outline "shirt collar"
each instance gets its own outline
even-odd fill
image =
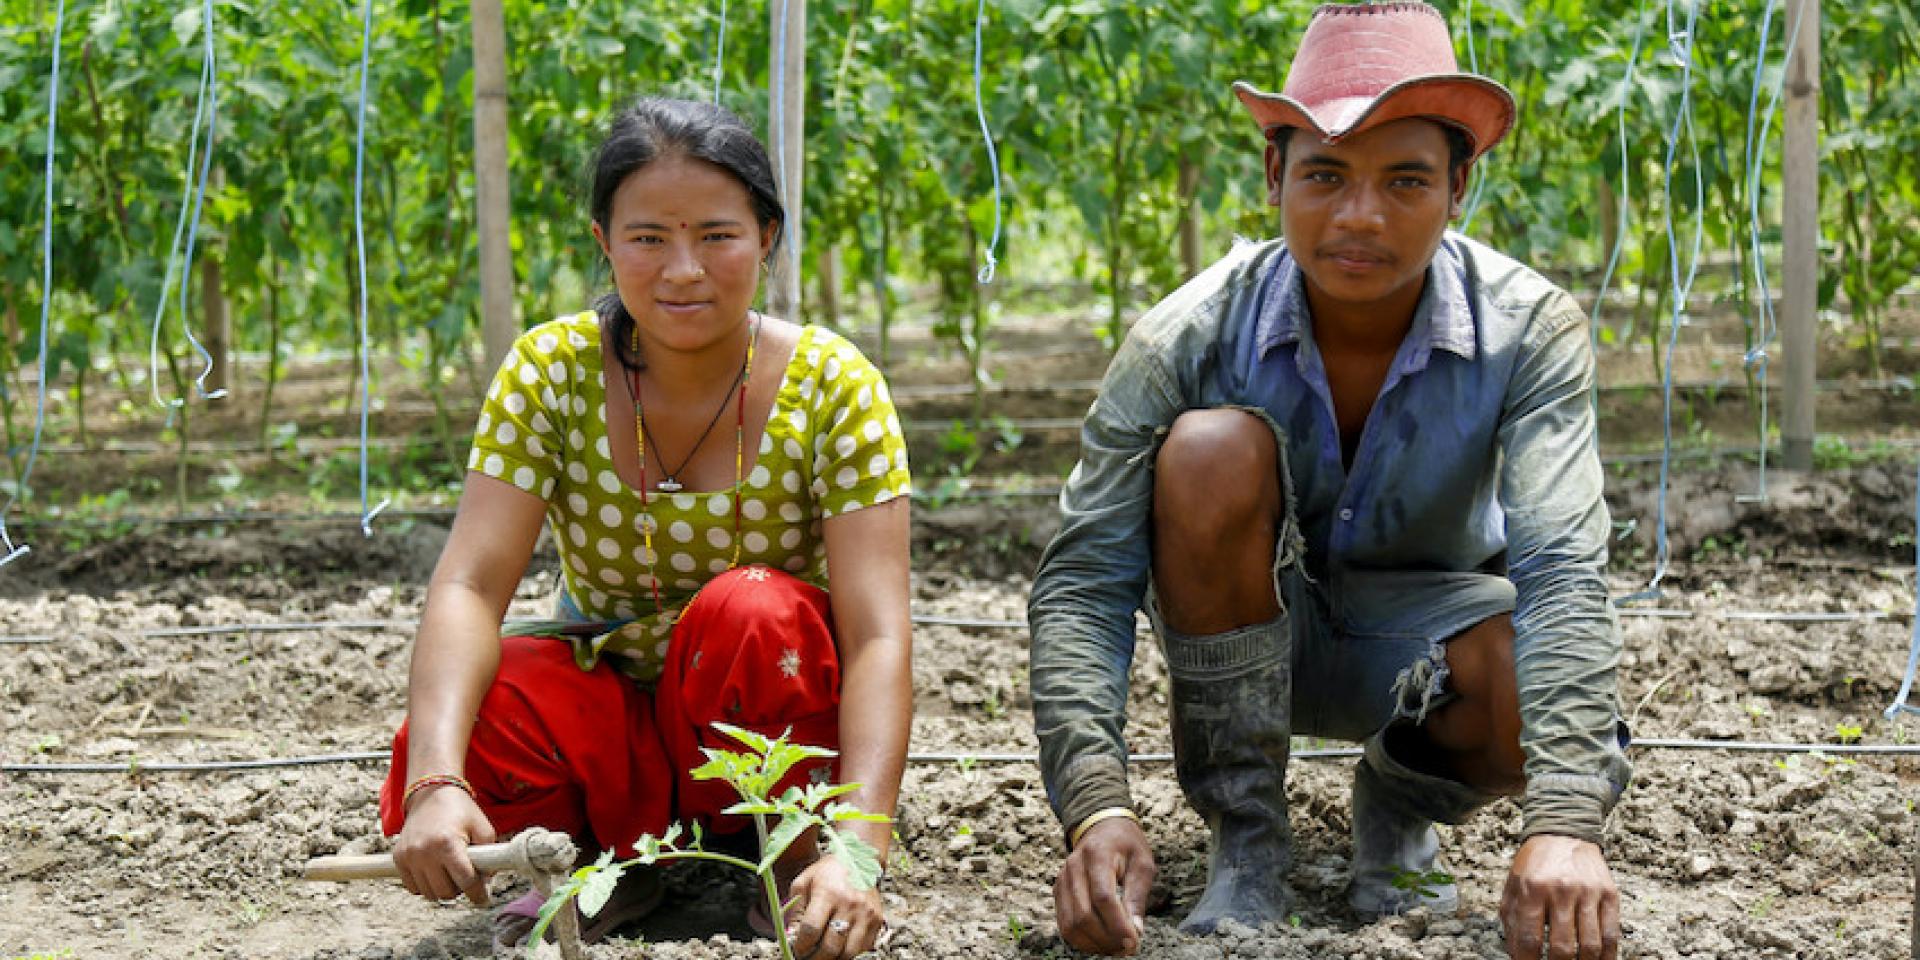
[[[1471,361],[1477,357],[1477,340],[1472,310],[1467,294],[1466,266],[1458,245],[1458,235],[1449,230],[1436,251],[1427,271],[1427,282],[1416,308],[1409,336],[1418,342],[1417,354],[1421,367],[1432,349],[1441,349]],[[1281,346],[1299,343],[1307,334],[1310,313],[1306,297],[1304,275],[1289,250],[1274,261],[1262,290],[1262,301],[1255,327],[1255,340],[1261,355]]]

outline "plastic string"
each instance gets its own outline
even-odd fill
[[[1663,373],[1663,439],[1656,513],[1655,569],[1645,589],[1623,598],[1620,602],[1659,599],[1670,556],[1667,515],[1672,454],[1672,403],[1675,349],[1686,317],[1688,297],[1698,269],[1704,233],[1704,186],[1691,113],[1692,52],[1698,4],[1691,4],[1684,29],[1675,29],[1672,2],[1667,7],[1669,51],[1678,59],[1682,72],[1681,97],[1673,122],[1664,136],[1666,144],[1663,179],[1663,214],[1668,245],[1670,276],[1673,286],[1673,309]],[[1695,231],[1687,269],[1682,274],[1678,235],[1673,219],[1674,195],[1672,182],[1676,155],[1683,140],[1687,143],[1694,163],[1695,199]]]
[[[209,761],[53,762],[0,764],[0,775],[35,775],[240,772],[310,766],[390,762],[393,756],[390,749],[248,760]],[[1671,738],[1636,738],[1627,749],[1751,753],[1803,754],[1821,756],[1920,756],[1920,744],[1842,744],[1807,742],[1773,742]],[[986,751],[974,753],[942,752],[908,752],[906,762],[916,764],[956,764],[965,767],[978,763],[1038,764],[1038,754],[1018,752]],[[1291,758],[1306,760],[1339,760],[1360,756],[1364,750],[1358,747],[1302,748],[1291,751]],[[1170,752],[1129,754],[1129,763],[1170,763],[1175,758]]]
[[[994,208],[994,224],[991,238],[983,252],[984,265],[978,270],[977,279],[982,285],[993,282],[997,266],[996,251],[999,243],[1002,226],[1002,193],[1001,176],[995,145],[985,114],[982,91],[982,55],[986,0],[979,0],[974,28],[973,75],[976,111],[993,176]]]
[[[1599,349],[1599,331],[1607,294],[1619,262],[1627,232],[1631,190],[1630,157],[1625,123],[1627,98],[1642,46],[1646,17],[1643,3],[1636,18],[1633,46],[1618,88],[1617,133],[1620,150],[1620,183],[1616,219],[1616,236],[1603,272],[1589,325],[1591,354],[1597,358]],[[1599,378],[1595,375],[1590,393],[1592,406],[1598,411]]]
[[[194,335],[187,317],[192,257],[209,174],[217,122],[217,70],[214,37],[215,22],[212,0],[205,0],[203,7],[203,63],[189,148],[187,184],[183,185],[182,205],[158,302],[150,342],[150,384],[155,404],[169,410],[169,426],[174,412],[185,404],[184,397],[166,401],[159,393],[159,341],[171,284],[177,264],[180,276],[179,310],[182,332],[203,363],[203,370],[195,379],[196,390],[202,399],[220,399],[226,395],[224,388],[209,392],[204,383],[213,370],[213,359]],[[197,157],[200,166],[196,186],[194,172]],[[204,121],[204,145],[198,136]]]
[[[721,0],[718,27],[718,35],[713,73],[713,103],[717,106],[720,102],[722,74],[726,36],[727,20],[727,0]]]
[[[371,42],[372,0],[363,0],[363,42],[355,151],[354,186],[354,220],[359,282],[358,287],[358,327],[360,349],[362,400],[360,414],[361,440],[359,477],[361,501],[361,528],[365,538],[373,535],[372,520],[392,502],[388,498],[369,510],[369,418],[371,401],[370,344],[368,325],[368,278],[363,211],[363,176]]]
[[[1887,720],[1893,720],[1893,716],[1902,712],[1920,715],[1920,708],[1907,703],[1907,692],[1914,688],[1914,672],[1920,669],[1920,467],[1914,470],[1914,638],[1907,650],[1907,678],[1901,681],[1901,690],[1893,699],[1893,707],[1887,707]]]
[[[52,296],[52,261],[51,252],[55,194],[54,181],[62,32],[64,24],[64,0],[58,0],[52,39],[53,51],[49,85],[48,120],[44,181],[45,185],[42,238],[42,304],[39,337],[37,400],[34,436],[28,451],[26,464],[15,487],[9,491],[6,506],[0,509],[0,548],[6,552],[0,559],[0,568],[32,551],[26,543],[14,544],[6,527],[6,517],[25,491],[42,441],[47,403],[50,308]]]

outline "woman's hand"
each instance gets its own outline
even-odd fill
[[[393,859],[407,891],[435,901],[449,900],[463,893],[478,907],[489,903],[486,878],[475,869],[466,850],[471,845],[495,842],[497,833],[471,796],[459,789],[447,785],[424,791],[406,813],[406,820],[393,849]]]
[[[846,960],[873,949],[884,924],[883,905],[877,888],[858,889],[853,884],[845,867],[832,855],[821,857],[803,871],[791,887],[792,906],[785,913],[796,918],[789,922],[787,934],[795,956],[801,960]]]

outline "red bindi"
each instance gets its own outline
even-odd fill
[[[681,229],[685,229],[687,226],[687,222],[681,222],[679,226]]]

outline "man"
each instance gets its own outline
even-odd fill
[[[1098,953],[1135,953],[1155,864],[1129,798],[1122,733],[1136,609],[1147,609],[1169,664],[1177,781],[1211,832],[1208,885],[1180,929],[1207,934],[1228,918],[1251,927],[1288,920],[1290,847],[1284,779],[1291,734],[1363,741],[1353,786],[1351,904],[1362,916],[1458,907],[1458,889],[1436,866],[1436,822],[1459,823],[1498,794],[1521,794],[1525,828],[1499,908],[1512,958],[1610,958],[1617,954],[1618,894],[1599,845],[1603,821],[1629,780],[1614,677],[1620,644],[1602,580],[1608,524],[1588,393],[1594,373],[1585,318],[1568,294],[1514,261],[1445,228],[1459,212],[1471,164],[1506,135],[1515,117],[1512,94],[1491,79],[1458,73],[1444,20],[1425,3],[1324,6],[1315,12],[1279,96],[1236,83],[1236,93],[1266,134],[1268,202],[1280,208],[1286,241],[1242,245],[1144,316],[1117,355],[1084,424],[1082,456],[1062,495],[1063,527],[1043,558],[1031,599],[1033,695],[1045,782],[1071,848],[1055,888],[1059,928],[1070,946]]]

